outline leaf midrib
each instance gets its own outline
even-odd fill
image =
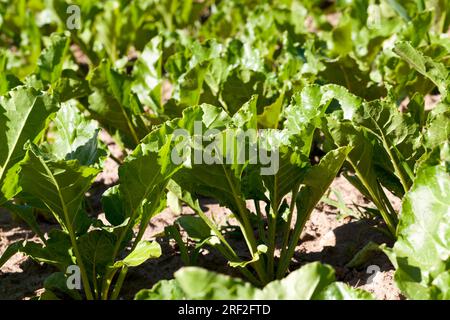
[[[65,200],[61,192],[61,189],[58,183],[53,174],[41,157],[36,157],[44,168],[53,183],[54,184],[57,191],[58,197],[60,201],[62,210],[63,210],[63,215],[65,220],[66,226],[70,234],[71,233],[73,232],[70,223],[69,216]]]

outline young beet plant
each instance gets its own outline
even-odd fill
[[[172,142],[169,136],[157,130],[148,135],[125,161],[119,171],[121,184],[108,190],[102,200],[107,222],[89,217],[84,209],[85,195],[99,172],[102,153],[97,144],[97,128],[94,122],[85,120],[74,105],[64,103],[54,118],[53,143],[43,143],[40,147],[30,141],[25,146],[23,160],[17,162],[17,170],[10,164],[7,178],[10,171],[17,172],[19,178],[14,192],[4,189],[2,205],[23,218],[40,237],[42,243],[28,241],[13,243],[0,258],[0,267],[15,253],[22,252],[37,261],[55,266],[60,271],[51,275],[45,282],[46,290],[41,299],[70,298],[78,299],[82,298],[78,291],[69,289],[71,284],[76,286],[76,281],[71,283],[71,273],[76,272],[80,275],[85,299],[117,299],[129,268],[138,266],[150,258],[158,257],[161,253],[158,243],[142,240],[143,233],[151,217],[162,210],[165,205],[163,194],[167,183],[178,167],[171,163],[167,153]],[[10,95],[17,106],[31,108],[32,104],[26,104],[30,98],[27,94],[36,94],[34,108],[49,109],[50,103],[32,90],[19,88]],[[45,236],[36,223],[33,207],[50,212],[61,228],[54,228]],[[38,128],[36,119],[29,117],[23,127],[27,130],[17,133],[12,125],[7,133],[21,142],[23,134],[29,139]],[[8,149],[16,162],[21,154],[13,149]],[[6,97],[1,104],[7,111],[10,105]],[[6,124],[10,124],[15,119],[7,112]],[[46,122],[42,114],[41,130]]]
[[[332,97],[340,102],[340,107],[329,114],[324,122],[323,129],[328,139],[335,146],[351,146],[352,150],[347,157],[347,178],[356,188],[376,205],[391,235],[396,236],[398,220],[398,215],[386,194],[386,189],[400,199],[410,190],[420,165],[427,157],[448,140],[448,125],[450,117],[448,91],[450,84],[447,78],[448,74],[443,65],[432,60],[413,48],[408,42],[398,42],[393,50],[426,77],[436,84],[441,93],[441,101],[431,110],[425,110],[424,97],[419,93],[414,94],[407,105],[405,111],[398,110],[397,104],[389,97],[368,102],[347,92],[343,88],[330,85],[315,88],[318,97],[325,101],[330,101],[326,97]],[[422,69],[426,64],[428,68]]]
[[[319,119],[323,116],[322,111],[316,108],[306,108],[297,95],[286,113],[287,119],[283,130],[268,129],[257,132],[256,96],[231,116],[222,109],[207,104],[184,110],[181,129],[185,129],[175,138],[178,142],[171,154],[184,162],[184,166],[174,174],[168,188],[171,193],[194,210],[199,217],[184,216],[179,219],[177,224],[182,226],[190,237],[197,241],[197,251],[204,245],[211,245],[220,251],[232,267],[236,267],[254,284],[263,285],[286,274],[304,226],[312,211],[337,174],[349,151],[349,147],[339,148],[330,152],[316,165],[311,165],[309,155],[314,132],[320,123]],[[248,249],[248,256],[239,256],[215,222],[202,209],[197,199],[201,196],[211,197],[230,210],[238,222],[240,230]],[[185,262],[190,260],[188,249],[182,241],[177,226],[171,226],[167,230],[179,243]],[[196,118],[196,128],[187,125],[192,118]],[[248,203],[254,203],[254,211],[249,209]]]

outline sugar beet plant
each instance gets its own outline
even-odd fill
[[[138,265],[150,258],[158,257],[161,253],[159,245],[153,242],[143,241],[138,237],[134,238],[128,253],[124,257],[123,252],[130,242],[133,226],[149,219],[159,208],[159,198],[153,199],[152,203],[153,209],[142,214],[142,206],[159,191],[158,186],[171,175],[164,177],[161,170],[153,183],[139,193],[125,194],[110,192],[104,204],[108,224],[88,216],[85,209],[85,195],[98,173],[102,154],[97,145],[96,133],[99,131],[94,123],[81,119],[79,112],[74,106],[62,105],[53,120],[57,128],[54,132],[56,141],[51,145],[38,146],[30,140],[37,134],[29,129],[39,128],[39,119],[24,118],[23,125],[7,131],[9,141],[16,141],[20,139],[29,139],[24,148],[18,149],[22,156],[15,154],[14,145],[8,144],[7,152],[20,168],[16,170],[12,164],[5,175],[5,185],[10,187],[3,192],[4,206],[24,219],[41,238],[42,244],[21,241],[12,244],[1,257],[0,265],[4,264],[9,257],[17,252],[22,252],[37,261],[56,266],[60,271],[50,276],[45,283],[46,291],[45,298],[65,297],[81,298],[77,291],[68,290],[66,272],[71,265],[78,266],[86,299],[117,297],[127,269]],[[9,111],[16,106],[30,109],[39,104],[41,108],[49,108],[54,101],[46,99],[32,90],[19,86],[11,92],[11,96],[3,96],[2,107]],[[39,208],[51,212],[61,229],[52,229],[45,237],[37,225],[32,207]],[[121,177],[137,174],[142,177],[146,177],[144,172],[134,172],[136,163],[130,160],[121,168]],[[140,154],[139,160],[156,159],[154,151],[140,149],[135,152]],[[8,129],[14,122],[18,114],[14,112],[4,119]],[[122,183],[131,182],[127,189],[137,188],[136,180],[124,178]],[[8,180],[13,171],[17,180]],[[9,201],[12,194],[16,196],[14,202]],[[41,125],[46,124],[46,119],[42,118]],[[112,283],[115,288],[110,290]]]
[[[314,263],[293,272],[291,263],[306,222],[337,174],[342,173],[375,207],[370,209],[384,231],[397,241],[393,248],[381,247],[396,268],[395,281],[407,298],[449,299],[449,132],[450,50],[448,1],[242,1],[69,1],[24,1],[0,1],[0,205],[28,225],[40,240],[13,242],[0,257],[1,267],[18,251],[58,271],[45,280],[43,299],[118,299],[129,269],[161,255],[159,244],[143,239],[148,222],[166,207],[189,206],[195,215],[182,215],[164,231],[177,242],[182,260],[188,265],[195,265],[204,247],[217,250],[249,283],[192,266],[176,272],[175,279],[158,282],[152,289],[139,292],[137,299],[263,298],[312,299],[371,297],[336,281],[331,267]],[[101,209],[92,211],[89,193],[108,156],[119,164],[118,179],[101,197]],[[205,196],[227,208],[235,226],[221,226],[200,204]],[[110,134],[125,157],[113,157],[98,136],[101,130]],[[56,224],[49,230],[42,230],[37,219],[42,216]],[[391,196],[402,200],[401,210],[396,209]],[[79,9],[73,16],[66,9],[73,4]],[[237,250],[236,239],[245,244],[246,251]],[[430,96],[439,102],[429,107]]]
[[[173,177],[168,189],[197,213],[199,217],[181,217],[179,221],[189,235],[193,235],[200,244],[212,244],[220,250],[233,266],[238,268],[251,280],[257,284],[265,284],[269,281],[285,275],[306,221],[339,170],[350,148],[344,147],[331,151],[316,166],[310,165],[309,156],[313,135],[320,116],[320,111],[305,112],[301,105],[291,104],[290,108],[297,109],[305,122],[301,124],[290,123],[288,119],[284,130],[268,130],[257,133],[256,96],[231,117],[222,109],[205,104],[183,113],[183,119],[189,119],[194,114],[209,142],[198,144],[195,130],[187,131],[184,137],[189,136],[191,141],[185,141],[182,149],[188,147],[187,158],[188,165],[181,168]],[[239,257],[214,223],[202,210],[197,196],[207,196],[215,199],[222,205],[228,207],[239,223],[240,230],[247,245],[249,253],[247,260]],[[211,163],[195,162],[196,154],[211,155]],[[280,260],[277,265],[275,251],[280,248]],[[248,210],[247,201],[254,203],[254,211]],[[258,159],[251,159],[252,150],[258,155]],[[260,159],[265,152],[272,153],[265,159]],[[249,140],[240,139],[246,132]],[[168,232],[177,233],[176,228],[170,228]],[[248,268],[256,271],[256,279]],[[254,229],[259,230],[255,237]],[[211,136],[208,132],[217,132]],[[291,200],[286,200],[289,193]],[[186,129],[194,128],[186,125]]]

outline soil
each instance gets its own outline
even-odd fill
[[[358,268],[350,268],[345,265],[370,241],[380,244],[385,243],[392,246],[392,240],[379,229],[382,223],[378,220],[360,216],[356,208],[373,206],[344,178],[340,176],[335,179],[330,188],[329,198],[336,199],[335,189],[341,194],[342,200],[348,209],[345,214],[333,206],[321,202],[315,209],[306,225],[296,250],[292,264],[291,271],[309,262],[316,261],[327,263],[335,268],[337,279],[355,287],[372,292],[377,299],[403,299],[393,280],[394,268],[383,253],[377,253]],[[132,299],[139,289],[152,287],[159,280],[172,278],[174,272],[183,266],[176,243],[163,235],[164,227],[173,224],[179,215],[168,208],[151,220],[143,238],[159,241],[164,253],[161,258],[149,261],[137,268],[130,269],[121,294],[121,299]],[[51,267],[37,263],[21,254],[15,254],[0,270],[0,299],[29,299],[42,294],[44,279],[56,270]],[[102,217],[100,201],[101,194],[110,186],[117,182],[117,164],[124,156],[106,133],[102,132],[101,137],[116,160],[108,159],[105,164],[105,171],[99,175],[95,184],[88,194],[90,204],[91,214],[97,214]],[[40,241],[22,222],[16,220],[7,212],[3,210],[0,214],[0,257],[11,243],[22,240]],[[222,273],[238,276],[235,269],[228,267],[226,260],[214,250],[204,250],[198,260],[198,265]],[[236,221],[230,217],[229,211],[208,199],[202,199],[202,205],[209,215],[213,216],[215,221],[221,224],[236,225]],[[239,239],[230,239],[230,243],[240,255],[245,256],[246,252],[244,242]],[[45,232],[57,226],[46,221],[38,221],[41,227]],[[193,214],[192,210],[182,206],[182,214]],[[392,197],[394,204],[398,210],[399,203]],[[347,215],[352,211],[354,215]],[[374,269],[379,272],[372,273]]]

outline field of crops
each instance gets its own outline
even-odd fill
[[[450,0],[261,0],[102,0],[0,0],[0,299],[80,300],[152,299],[256,300],[403,299],[450,300]]]

